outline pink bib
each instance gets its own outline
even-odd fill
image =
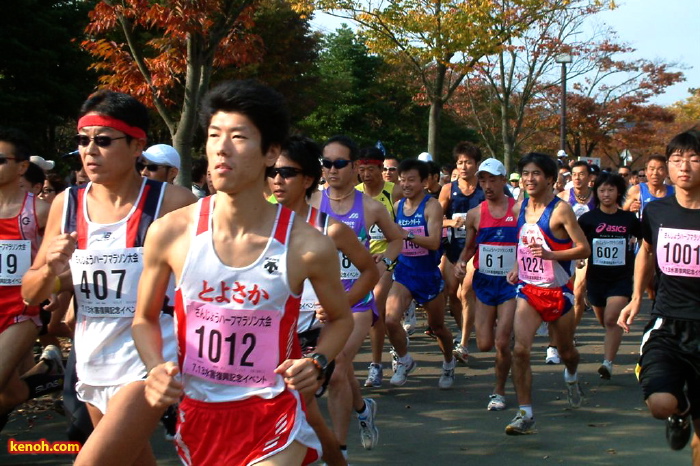
[[[657,260],[660,270],[665,274],[671,276],[678,276],[696,278],[700,277],[700,232],[693,230],[688,230],[663,227],[659,229],[656,252]]]
[[[404,240],[403,248],[401,252],[404,256],[409,257],[427,256],[430,253],[427,249],[417,245],[409,240]],[[424,226],[406,226],[402,228],[408,232],[412,232],[416,236],[425,236],[425,230]]]

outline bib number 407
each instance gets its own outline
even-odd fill
[[[91,294],[94,293],[94,298],[98,300],[105,300],[108,298],[110,286],[116,279],[116,299],[121,299],[124,280],[127,271],[123,269],[109,270],[109,277],[106,270],[94,270],[90,278],[87,271],[82,271],[80,286],[80,291],[84,294],[86,299],[91,299]]]

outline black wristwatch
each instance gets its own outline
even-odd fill
[[[387,271],[389,271],[393,270],[395,263],[395,262],[386,257],[384,257],[380,260],[386,265]]]
[[[317,353],[311,353],[306,356],[306,358],[311,359],[316,367],[319,371],[319,376],[318,374],[317,380],[322,380],[325,376],[329,363],[327,359],[323,354]]]
[[[410,231],[408,232],[407,233],[406,240],[413,240],[415,237],[414,233]]]

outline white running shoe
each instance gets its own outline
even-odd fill
[[[536,336],[540,337],[544,336],[548,336],[548,325],[546,322],[542,322],[538,328],[536,332]]]
[[[364,384],[365,387],[381,387],[383,378],[383,368],[381,364],[370,363],[369,367],[368,376]]]
[[[454,384],[455,378],[455,371],[454,367],[449,369],[445,369],[443,365],[443,372],[440,377],[438,385],[440,389],[447,389],[451,388]]]
[[[402,386],[406,383],[408,374],[414,370],[417,365],[413,359],[409,356],[410,361],[406,364],[396,361],[396,367],[394,375],[390,378],[390,384],[394,386]]]
[[[47,345],[43,351],[40,357],[40,361],[44,361],[50,368],[48,372],[49,375],[60,375],[64,374],[64,369],[61,350],[57,346],[53,345]]]
[[[578,379],[572,382],[566,381],[567,370],[565,367],[564,374],[565,382],[567,389],[567,400],[569,405],[571,409],[576,409],[580,407],[584,398],[584,395],[579,383]]]
[[[510,424],[506,427],[505,432],[508,435],[523,435],[536,434],[535,424],[534,417],[530,418],[526,417],[525,411],[520,409]]]
[[[493,394],[489,396],[490,400],[487,407],[487,410],[492,411],[500,411],[506,409],[506,403],[505,396],[497,394]]]
[[[456,359],[464,364],[467,364],[469,356],[469,352],[468,352],[467,348],[466,348],[459,344],[456,344],[453,350],[453,355]]]
[[[548,364],[559,364],[561,363],[561,359],[559,354],[557,348],[552,346],[547,347],[545,363]]]
[[[364,398],[367,413],[364,417],[358,414],[358,419],[362,446],[369,451],[377,445],[379,436],[379,431],[375,424],[375,420],[377,412],[377,403],[372,399],[368,398]]]
[[[412,335],[415,331],[417,323],[416,314],[416,305],[415,301],[411,301],[409,306],[404,315],[404,323],[403,325],[404,329],[408,335]]]

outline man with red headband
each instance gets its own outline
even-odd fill
[[[111,398],[123,387],[146,376],[146,369],[137,352],[131,334],[131,325],[135,310],[137,287],[142,271],[143,246],[147,231],[153,221],[164,214],[194,202],[193,194],[184,188],[142,178],[134,167],[145,146],[148,127],[147,108],[131,96],[104,90],[91,95],[82,106],[76,139],[83,165],[90,181],[87,185],[73,188],[58,195],[53,203],[46,229],[45,239],[22,284],[23,298],[30,304],[37,304],[47,298],[53,290],[73,287],[77,306],[74,343],[78,381],[76,387],[79,399],[86,402],[93,424],[97,425],[108,410]],[[172,315],[161,313],[166,358],[176,361]],[[141,460],[152,460],[152,453],[144,448]]]

